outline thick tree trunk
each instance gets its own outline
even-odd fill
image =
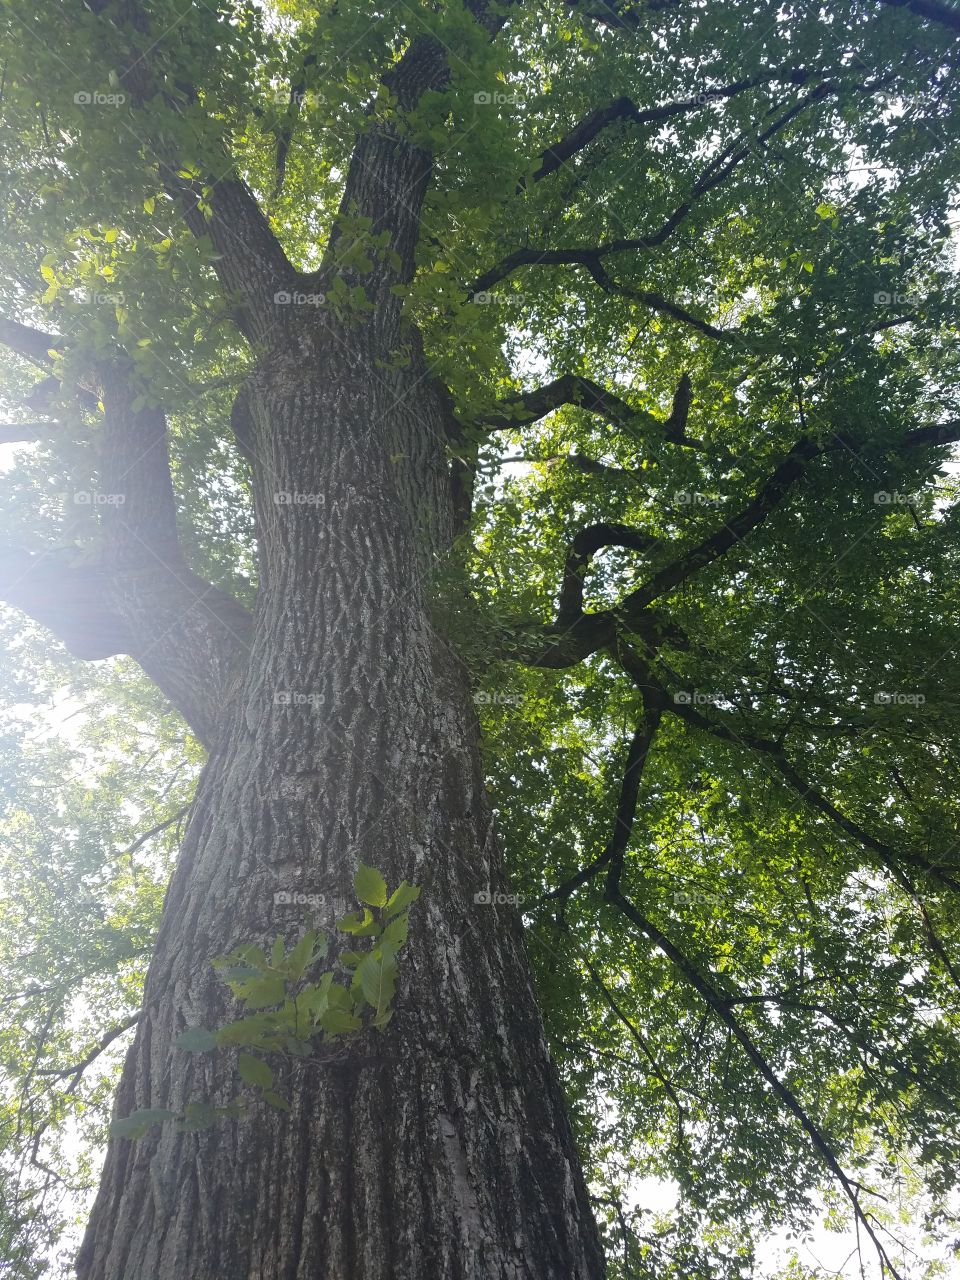
[[[477,726],[463,669],[429,620],[429,577],[450,536],[451,516],[443,415],[416,350],[410,366],[389,372],[372,359],[377,327],[338,331],[293,315],[279,323],[284,340],[261,364],[249,390],[262,577],[250,663],[200,784],[189,830],[171,888],[145,994],[145,1012],[124,1071],[116,1113],[235,1097],[236,1077],[229,1054],[189,1056],[172,1043],[187,1025],[214,1025],[224,1015],[224,988],[209,962],[241,941],[292,940],[306,924],[300,908],[274,905],[278,891],[323,894],[326,925],[352,904],[352,877],[359,860],[421,885],[391,1022],[383,1035],[371,1032],[336,1065],[297,1064],[279,1086],[293,1104],[290,1115],[256,1104],[244,1117],[195,1134],[165,1126],[141,1141],[113,1140],[78,1267],[82,1280],[599,1280],[603,1262],[556,1075],[549,1059],[514,908],[474,903],[475,893],[503,886],[479,758]]]

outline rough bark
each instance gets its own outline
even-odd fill
[[[297,1063],[279,1086],[293,1104],[289,1115],[263,1107],[197,1135],[164,1127],[139,1142],[113,1141],[78,1266],[80,1280],[304,1280],[556,1280],[597,1280],[605,1271],[557,1079],[546,1047],[515,908],[474,902],[480,891],[504,889],[478,751],[478,733],[465,672],[430,620],[429,575],[451,536],[453,520],[443,406],[431,390],[412,334],[412,364],[392,371],[375,366],[384,337],[383,317],[355,330],[287,311],[247,390],[262,578],[250,662],[226,712],[226,727],[202,778],[147,982],[143,1015],[123,1075],[116,1112],[232,1099],[237,1085],[229,1055],[193,1057],[173,1047],[187,1025],[214,1025],[224,1014],[223,988],[209,961],[242,941],[291,940],[306,924],[297,907],[275,906],[275,893],[297,890],[326,897],[319,922],[327,926],[350,904],[352,876],[360,860],[421,885],[391,1022],[384,1034],[368,1033],[337,1064]]]

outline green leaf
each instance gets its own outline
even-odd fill
[[[399,913],[419,898],[422,889],[403,880],[386,903],[386,914],[388,918]]]
[[[315,959],[326,954],[328,945],[326,937],[318,931],[310,930],[298,942],[291,953],[286,968],[290,978],[293,982],[298,982]]]
[[[378,870],[361,863],[354,879],[355,892],[359,901],[378,908],[386,905],[388,898],[387,882]]]
[[[269,975],[245,986],[238,996],[249,1009],[259,1009],[280,1003],[283,999],[285,994],[285,983],[281,976]]]
[[[241,1045],[262,1047],[268,1045],[276,1032],[269,1015],[253,1015],[237,1019],[218,1029],[216,1033],[217,1044],[224,1047]]]
[[[385,948],[374,951],[366,956],[357,970],[357,978],[365,998],[378,1015],[389,1006],[395,990],[396,962],[391,951]]]
[[[277,1109],[287,1112],[291,1112],[291,1106],[287,1099],[274,1091],[269,1089],[264,1089],[262,1096],[265,1102]]]
[[[382,936],[382,943],[395,951],[401,949],[405,944],[408,938],[409,920],[407,914],[403,913],[391,920],[384,930]]]
[[[133,1139],[141,1138],[153,1127],[169,1120],[176,1118],[176,1113],[168,1109],[158,1108],[151,1108],[133,1112],[124,1117],[115,1119],[110,1126],[110,1130],[113,1135]]]
[[[329,1008],[323,1014],[320,1020],[320,1026],[331,1036],[361,1029],[363,1024],[361,1019],[348,1010],[339,1008]]]
[[[274,1074],[270,1066],[258,1058],[248,1053],[242,1052],[238,1059],[238,1070],[241,1078],[245,1083],[265,1089],[269,1089],[273,1082]]]
[[[206,1102],[191,1102],[186,1108],[183,1117],[178,1120],[176,1128],[181,1131],[200,1131],[212,1127],[218,1116],[218,1110],[213,1105]]]
[[[205,1027],[199,1026],[190,1027],[178,1037],[175,1042],[177,1048],[190,1053],[207,1053],[216,1047],[218,1042],[215,1034]]]
[[[348,913],[338,923],[338,927],[341,931],[355,936],[366,937],[379,936],[381,928],[369,909],[365,908],[363,912]]]

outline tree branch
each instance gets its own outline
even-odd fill
[[[617,395],[607,390],[589,378],[574,374],[565,374],[538,388],[506,397],[497,402],[492,412],[477,420],[477,425],[496,430],[513,428],[534,422],[564,405],[573,405],[608,419],[627,431],[631,431],[638,421],[655,421],[652,416],[635,409]]]
[[[52,358],[49,354],[50,350],[62,346],[63,340],[59,336],[48,334],[40,330],[0,316],[0,343],[24,358],[46,369],[52,364]]]
[[[143,1015],[143,1011],[138,1011],[119,1024],[109,1029],[79,1062],[63,1069],[37,1070],[36,1075],[47,1077],[53,1082],[71,1076],[72,1080],[68,1091],[74,1089],[85,1070],[119,1037],[138,1023]]]
[[[831,81],[823,81],[760,132],[746,131],[741,134],[707,165],[684,201],[676,207],[656,231],[645,237],[619,238],[596,245],[553,250],[519,249],[478,277],[470,287],[471,293],[484,292],[523,265],[541,265],[577,266],[586,268],[598,284],[609,292],[623,293],[623,289],[611,282],[603,268],[603,260],[608,256],[634,251],[646,251],[661,246],[690,214],[698,201],[723,183],[745,159],[810,106],[817,104],[837,90]],[[690,315],[659,298],[659,309],[691,324]],[[649,300],[657,296],[638,290],[625,295],[652,304]],[[722,332],[700,320],[698,327],[712,337]]]
[[[0,424],[0,445],[5,445],[21,443],[35,443],[49,438],[62,424],[56,421],[16,424]]]
[[[860,451],[850,440],[834,435],[827,442],[803,436],[763,483],[750,503],[724,524],[660,570],[613,608],[580,615],[562,626],[559,618],[535,631],[526,626],[516,637],[522,641],[519,654],[511,655],[526,665],[558,669],[574,665],[594,652],[613,643],[619,627],[637,633],[652,650],[667,637],[676,637],[676,632],[650,611],[648,606],[699,572],[762,524],[782,502],[813,459],[842,448],[855,456]],[[960,440],[960,419],[945,424],[908,431],[894,445],[895,449],[940,445]]]
[[[825,1135],[803,1106],[794,1092],[782,1081],[731,1008],[731,1003],[671,939],[641,912],[620,890],[621,865],[614,862],[610,866],[606,895],[608,901],[618,909],[668,957],[685,980],[701,997],[720,1022],[729,1030],[761,1077],[787,1112],[797,1120],[823,1163],[839,1184],[852,1208],[857,1221],[867,1233],[882,1263],[896,1280],[904,1280],[891,1261],[870,1220],[861,1207],[856,1185],[847,1177]]]
[[[539,167],[532,175],[532,182],[539,182],[554,172],[587,146],[605,129],[618,122],[629,122],[641,127],[648,124],[658,124],[677,116],[698,111],[716,102],[725,100],[764,83],[781,80],[800,86],[812,78],[814,73],[797,69],[781,70],[755,76],[712,89],[706,88],[691,98],[662,104],[652,108],[640,109],[630,97],[623,96],[592,112],[565,135],[541,154]]]
[[[228,692],[249,651],[252,621],[248,611],[238,601],[192,572],[184,560],[177,531],[176,508],[169,468],[165,417],[159,409],[135,408],[136,398],[125,369],[114,366],[98,370],[105,412],[102,429],[97,432],[99,491],[69,494],[75,513],[95,513],[101,548],[95,563],[71,549],[35,554],[23,548],[10,548],[0,556],[0,598],[17,607],[53,632],[75,656],[88,660],[129,653],[171,701],[203,743],[210,748],[217,739]]]
[[[691,382],[686,372],[681,378],[675,393],[670,416],[664,421],[650,413],[633,407],[616,394],[607,390],[591,379],[581,375],[566,374],[540,387],[508,396],[496,402],[491,412],[467,424],[492,430],[505,430],[530,424],[565,405],[571,405],[607,419],[639,443],[645,443],[642,427],[652,428],[658,436],[661,432],[669,442],[693,449],[703,449],[702,442],[689,438],[685,431],[692,399]],[[567,460],[584,471],[616,472],[625,477],[632,473],[606,466],[575,454]]]
[[[906,9],[917,16],[944,26],[953,32],[960,33],[960,8],[937,0],[879,0],[879,2],[895,8]]]
[[[240,300],[236,318],[242,333],[253,342],[263,338],[276,324],[275,296],[279,290],[289,290],[300,277],[289,261],[253,193],[234,173],[234,160],[224,152],[224,173],[207,173],[197,178],[185,176],[184,158],[173,149],[168,139],[171,131],[160,129],[155,135],[148,130],[147,135],[165,189],[180,207],[187,227],[197,238],[209,236],[217,252],[212,265],[226,296]],[[112,8],[108,0],[88,0],[88,7],[110,24],[121,40],[119,80],[130,95],[131,104],[142,109],[145,122],[158,115],[156,101],[162,102],[169,111],[179,114],[185,98],[195,110],[200,99],[194,87],[178,80],[175,93],[155,70],[150,52],[165,33],[153,31],[152,16],[144,0],[125,0]],[[136,41],[127,39],[133,31],[138,35]]]
[[[872,834],[846,815],[825,795],[803,778],[788,756],[781,741],[757,735],[726,720],[716,710],[707,717],[690,704],[671,697],[669,692],[657,678],[648,663],[627,644],[618,645],[617,655],[623,667],[646,696],[651,688],[656,691],[664,709],[689,724],[723,741],[749,749],[766,757],[791,789],[806,803],[828,818],[841,830],[861,845],[876,854],[881,864],[895,876],[904,888],[902,864],[912,866],[933,877],[950,890],[960,892],[960,883],[940,866],[917,853],[892,846]]]
[[[614,546],[645,553],[657,544],[658,538],[627,525],[618,523],[598,523],[584,528],[577,533],[572,541],[564,568],[557,613],[557,626],[562,627],[575,623],[583,613],[583,603],[585,576],[591,557],[598,551],[606,547]]]
[[[540,899],[535,906],[558,900],[563,903],[580,887],[592,879],[613,860],[621,860],[631,837],[635,819],[639,790],[646,764],[662,717],[663,709],[658,700],[654,699],[648,704],[646,698],[644,712],[631,740],[625,767],[611,836],[603,851],[590,863]]]

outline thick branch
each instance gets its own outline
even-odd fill
[[[34,443],[44,440],[49,439],[61,424],[53,421],[16,424],[0,424],[0,445],[5,445],[21,443]]]
[[[21,356],[42,367],[49,367],[53,361],[49,351],[62,345],[62,338],[0,316],[0,343]]]
[[[251,621],[248,611],[237,601],[191,571],[183,557],[178,536],[175,503],[169,468],[165,417],[159,409],[136,408],[136,397],[126,370],[114,366],[98,370],[105,411],[102,429],[97,432],[99,489],[65,495],[74,520],[92,516],[91,527],[102,547],[95,563],[70,550],[35,555],[24,549],[10,549],[0,559],[0,598],[22,610],[53,632],[75,656],[89,660],[129,653],[162,690],[207,747],[216,740],[227,696],[249,648]]]
[[[584,528],[574,536],[565,564],[557,612],[557,625],[561,627],[574,623],[582,615],[585,578],[591,557],[602,548],[614,546],[641,552],[648,551],[659,542],[654,536],[621,523],[599,523]]]
[[[573,405],[608,419],[627,431],[633,430],[638,421],[655,421],[652,416],[636,410],[614,393],[610,392],[589,378],[573,374],[566,374],[532,391],[518,393],[498,401],[491,413],[478,420],[478,425],[494,430],[513,428],[534,422],[565,405]]]
[[[223,153],[223,164],[196,179],[185,177],[184,158],[171,143],[171,130],[163,128],[162,114],[155,107],[161,101],[169,112],[180,113],[185,98],[196,111],[198,98],[195,88],[179,80],[174,93],[154,66],[150,52],[168,33],[155,29],[152,14],[143,0],[126,0],[113,7],[105,0],[88,0],[88,7],[104,16],[120,37],[121,44],[119,78],[134,106],[142,108],[142,121],[166,191],[178,202],[189,230],[198,237],[209,236],[217,252],[211,263],[226,295],[240,302],[236,317],[240,328],[250,340],[262,339],[276,323],[275,294],[290,288],[298,278],[253,193],[235,174],[232,158]],[[159,116],[160,128],[151,130],[149,123]]]
[[[225,295],[240,300],[240,309],[235,313],[240,330],[252,341],[262,340],[275,326],[277,318],[276,294],[293,290],[301,278],[287,258],[253,193],[241,179],[231,176],[219,177],[208,186],[202,181],[181,178],[175,163],[162,162],[160,168],[165,187],[179,202],[187,228],[197,237],[209,236],[217,253],[212,264]],[[207,206],[207,213],[201,210],[201,201]]]
[[[22,548],[0,549],[0,600],[21,610],[51,632],[75,657],[90,661],[125,654],[133,657],[179,711],[201,742],[210,748],[217,741],[226,698],[238,667],[249,651],[251,623],[248,611],[238,602],[182,565],[165,565],[145,555],[139,567],[81,563],[73,553],[34,554]]]
[[[527,627],[519,660],[527,665],[558,668],[574,665],[594,652],[613,643],[619,626],[639,634],[652,649],[665,637],[662,621],[649,612],[649,606],[716,560],[766,520],[782,502],[813,459],[842,448],[855,456],[858,451],[852,442],[834,435],[827,442],[803,436],[758,490],[753,500],[714,532],[669,563],[612,609],[583,614],[562,626],[560,619],[542,628],[535,640]],[[898,450],[960,441],[960,419],[936,426],[907,431],[893,447]]]
[[[0,548],[0,599],[22,611],[53,633],[74,656],[88,661],[131,652],[133,640],[129,627],[108,601],[109,576],[99,567],[73,563],[61,553],[35,554],[21,548]]]

